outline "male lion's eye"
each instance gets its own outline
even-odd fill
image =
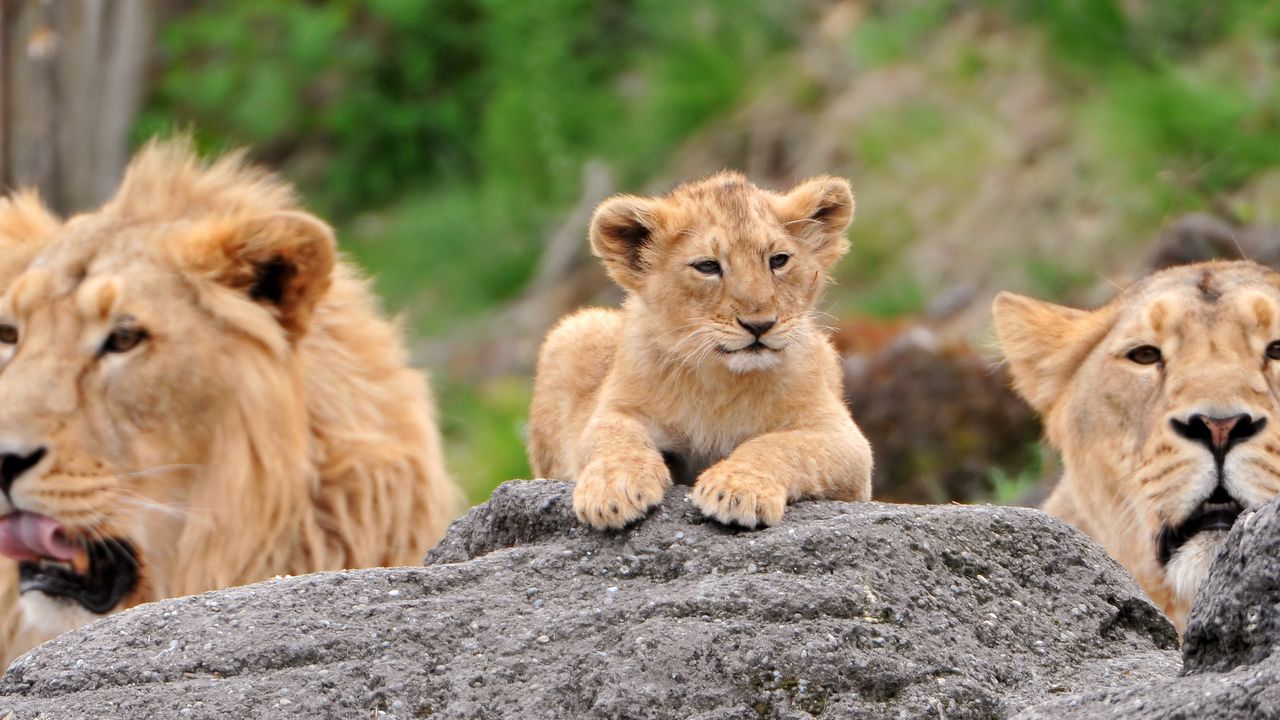
[[[1148,345],[1144,345],[1131,350],[1127,355],[1128,359],[1136,363],[1144,365],[1149,365],[1162,361],[1162,355],[1160,349],[1154,346]]]
[[[1274,341],[1269,344],[1266,349],[1266,357],[1272,360],[1280,360],[1280,341]]]
[[[785,253],[779,253],[770,257],[769,262],[770,268],[774,270],[780,269],[786,265],[790,258],[790,255]]]
[[[147,337],[146,331],[140,328],[120,327],[113,330],[107,337],[102,346],[100,354],[113,353],[122,353],[127,352],[135,347]]]
[[[711,275],[719,275],[722,271],[721,265],[716,260],[702,260],[690,264],[694,269],[704,274]]]
[[[0,324],[0,344],[12,345],[17,343],[19,335],[16,327],[8,324]]]

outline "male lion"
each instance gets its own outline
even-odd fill
[[[725,173],[678,187],[665,198],[613,197],[597,208],[590,226],[590,244],[613,278],[628,292],[623,310],[588,309],[564,319],[549,335],[539,356],[529,426],[529,454],[535,475],[575,480],[574,507],[579,519],[597,528],[618,528],[640,518],[661,499],[675,472],[685,482],[697,477],[691,499],[701,511],[719,521],[752,527],[779,523],[787,502],[807,497],[865,501],[870,495],[871,450],[842,402],[840,364],[831,342],[813,321],[814,309],[831,267],[849,248],[844,234],[853,216],[853,198],[846,180],[816,177],[783,195],[760,190],[736,173]]]
[[[1016,388],[1044,416],[1048,441],[1063,453],[1065,472],[1044,508],[1082,529],[1098,541],[1133,574],[1180,630],[1220,543],[1242,510],[1258,506],[1280,492],[1280,395],[1280,274],[1250,262],[1214,262],[1173,268],[1145,278],[1096,311],[1075,310],[1003,292],[995,299],[994,312],[1000,343],[1009,360]]]
[[[0,567],[0,654],[5,662],[32,645],[102,615],[151,600],[316,570],[418,563],[455,511],[456,490],[446,475],[428,391],[420,374],[407,367],[396,329],[381,317],[365,283],[337,254],[331,229],[299,208],[290,187],[265,172],[245,166],[236,155],[202,166],[183,140],[149,144],[131,163],[116,197],[96,211],[60,221],[28,193],[0,203],[0,552],[12,559]]]

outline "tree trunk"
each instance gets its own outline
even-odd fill
[[[5,192],[21,187],[37,187],[48,205],[63,214],[90,209],[108,198],[115,188],[129,155],[129,131],[142,99],[144,74],[151,51],[155,11],[155,0],[0,0],[0,181]]]

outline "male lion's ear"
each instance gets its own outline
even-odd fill
[[[18,246],[39,243],[53,234],[60,225],[59,219],[44,206],[35,190],[21,190],[12,196],[0,198],[0,250]]]
[[[1062,306],[1007,292],[1001,292],[996,296],[992,307],[999,344],[1009,362],[1015,388],[1038,413],[1047,414],[1058,400],[1081,364],[1110,329],[1111,313],[1106,310],[1086,311]]]
[[[598,206],[590,223],[589,238],[593,252],[604,261],[607,271],[614,280],[624,287],[634,290],[648,266],[648,252],[652,249],[659,224],[656,200],[626,195],[621,195],[608,199]]]
[[[846,179],[829,176],[818,176],[797,186],[777,201],[776,210],[778,217],[794,236],[810,242],[822,263],[829,266],[847,252],[849,244],[845,234],[853,219],[855,204],[851,187]]]
[[[57,231],[61,224],[60,219],[46,208],[34,190],[22,190],[11,196],[0,198],[0,285],[6,286],[29,262],[34,256]]]
[[[306,332],[314,306],[330,287],[336,259],[336,243],[331,228],[319,219],[305,212],[283,211],[261,217],[222,220],[202,227],[194,235],[184,239],[180,251],[187,267],[222,285],[243,293],[253,300],[272,308],[282,326],[294,340]]]

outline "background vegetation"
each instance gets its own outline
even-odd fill
[[[176,127],[191,129],[207,150],[243,145],[296,180],[314,207],[338,224],[346,250],[375,277],[379,290],[419,338],[451,337],[520,297],[549,238],[581,195],[583,163],[600,159],[611,169],[620,190],[653,191],[722,166],[742,167],[767,184],[785,185],[810,172],[846,173],[860,192],[853,251],[829,300],[835,315],[916,316],[959,294],[970,310],[946,315],[960,333],[981,338],[988,294],[1002,285],[1065,301],[1094,302],[1111,290],[1101,279],[1136,271],[1146,249],[1170,217],[1205,208],[1241,222],[1280,222],[1280,3],[1263,0],[901,0],[822,2],[815,0],[510,0],[274,2],[235,0],[181,8],[160,23],[158,58],[134,139]],[[527,475],[520,434],[528,399],[528,377],[518,374],[463,381],[452,368],[434,368],[454,470],[478,502],[498,481]],[[1017,479],[1001,474],[1001,500],[1015,492]]]

